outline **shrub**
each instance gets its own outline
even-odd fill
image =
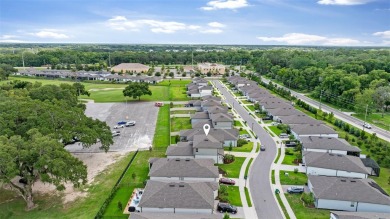
[[[237,147],[241,147],[246,144],[248,143],[248,141],[244,139],[238,139],[237,143]]]
[[[294,168],[294,172],[295,174],[298,173],[298,168]]]
[[[292,149],[288,148],[285,150],[285,155],[293,155],[294,153]]]
[[[301,200],[308,206],[312,206],[314,205],[314,201],[315,201],[312,193],[302,193]]]
[[[226,154],[223,159],[224,164],[228,164],[234,162],[235,160],[235,156],[230,154]]]

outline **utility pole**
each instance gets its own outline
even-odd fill
[[[23,69],[25,67],[24,56],[24,50],[22,53],[22,57]]]
[[[368,110],[368,103],[366,106],[365,117],[363,127],[363,132],[365,127],[366,121]]]
[[[111,64],[110,51],[109,53],[109,61],[110,71],[111,69]]]
[[[321,90],[320,96],[320,100],[319,109],[320,111],[321,109],[322,98],[323,90]]]

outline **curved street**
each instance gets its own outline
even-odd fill
[[[271,137],[256,121],[239,103],[228,91],[222,84],[220,81],[213,80],[213,82],[225,98],[227,104],[228,102],[247,123],[251,127],[253,127],[253,132],[261,139],[262,144],[266,145],[266,151],[260,153],[252,164],[251,170],[249,173],[249,185],[253,201],[253,205],[255,208],[258,218],[269,218],[278,219],[283,217],[278,204],[274,196],[270,180],[270,170],[277,152],[277,149],[275,143]]]

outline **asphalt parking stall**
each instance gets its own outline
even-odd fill
[[[148,148],[152,145],[156,124],[157,117],[159,108],[154,106],[154,102],[132,102],[128,103],[87,103],[86,115],[99,120],[106,121],[111,128],[112,131],[119,131],[121,135],[113,137],[114,144],[110,146],[110,151],[121,152],[134,151],[139,148],[142,149]],[[75,143],[76,144],[68,145],[65,147],[68,151],[76,153],[85,153],[104,152],[99,149],[100,143],[95,144],[88,148],[83,148],[81,144]],[[135,121],[137,125],[115,129],[114,126],[121,121]]]

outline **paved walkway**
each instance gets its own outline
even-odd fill
[[[301,166],[289,165],[279,164],[279,170],[284,171],[295,171],[293,170],[298,169],[298,172],[305,173],[306,171],[305,172],[305,167]]]

